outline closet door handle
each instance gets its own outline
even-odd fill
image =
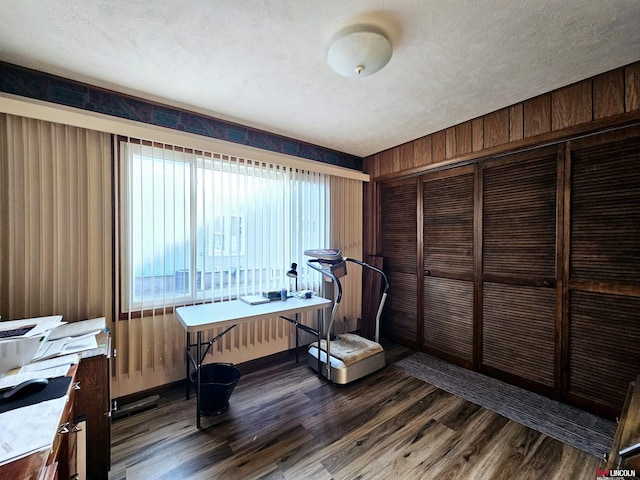
[[[431,276],[431,274],[430,270],[424,270],[424,276]]]

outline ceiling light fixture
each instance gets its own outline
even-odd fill
[[[387,65],[392,55],[392,47],[390,42],[384,34],[371,27],[360,27],[360,29],[347,31],[337,38],[330,47],[327,53],[327,60],[332,69],[341,75],[348,77],[365,77],[377,72]]]

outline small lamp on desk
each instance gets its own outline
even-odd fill
[[[286,273],[287,277],[294,278],[295,278],[295,292],[297,292],[298,288],[298,281],[297,283],[298,278],[297,267],[297,263],[292,263],[291,266],[290,270]]]

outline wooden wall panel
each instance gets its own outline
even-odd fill
[[[445,130],[445,155],[447,159],[453,158],[457,155],[456,150],[456,131],[454,127]]]
[[[636,110],[640,110],[640,64],[637,63],[624,69],[625,77],[625,111],[630,112]]]
[[[395,148],[392,148],[379,153],[378,155],[379,163],[379,175],[384,175],[399,171],[400,167],[399,160],[395,154]]]
[[[399,158],[399,167],[400,171],[404,170],[408,170],[418,165],[415,164],[414,151],[414,142],[408,142],[397,147]]]
[[[640,286],[640,137],[625,140],[580,148],[579,141],[572,150],[571,159],[572,178],[571,183],[571,230],[570,281],[604,282]]]
[[[488,148],[508,143],[509,141],[509,109],[503,109],[484,116],[484,147]]]
[[[500,146],[507,146],[513,142],[519,142],[532,137],[556,132],[561,135],[562,130],[622,114],[640,110],[640,63],[635,63],[536,97],[425,136],[413,141],[414,163],[409,162],[406,156],[397,152],[384,153],[378,160],[378,169],[371,177],[385,176],[437,163]]]
[[[484,149],[484,122],[483,118],[477,118],[472,121],[472,151],[476,152],[480,151]]]
[[[509,142],[517,141],[523,138],[523,104],[519,103],[509,108]]]
[[[524,102],[523,107],[523,120],[524,138],[530,137],[546,133],[551,131],[551,94],[545,94]]]
[[[446,156],[446,134],[444,130],[432,134],[432,163],[436,163],[445,160]]]
[[[427,351],[434,350],[456,357],[471,363],[473,359],[473,282],[445,278],[425,277],[424,282],[424,328],[423,341]]]
[[[482,354],[482,365],[496,369],[553,388],[555,381],[555,315],[556,303],[555,290],[525,286],[485,283],[483,293]]]
[[[418,139],[413,142],[414,146],[413,152],[414,156],[414,164],[416,167],[428,165],[428,164],[432,163],[431,148],[431,136],[429,135]]]
[[[625,108],[624,79],[624,72],[621,70],[616,70],[594,78],[593,83],[593,115],[594,119],[607,118],[605,117],[623,113]]]
[[[570,297],[569,344],[569,393],[597,403],[609,406],[612,412],[619,412],[622,407],[629,382],[637,377],[640,367],[640,298],[584,292],[571,292]]]
[[[456,155],[458,156],[466,154],[472,152],[472,126],[471,122],[467,122],[460,124],[455,127],[456,147]]]
[[[592,112],[592,80],[587,80],[555,91],[551,94],[552,100],[552,130],[558,130],[591,121],[593,117]]]

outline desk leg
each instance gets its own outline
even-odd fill
[[[295,321],[296,319],[295,326],[295,348],[296,364],[300,363],[299,362],[299,352],[298,354],[299,348],[299,332],[298,325],[299,315],[297,312],[295,315]]]
[[[191,337],[190,332],[187,332],[186,335],[185,361],[186,367],[186,387],[185,385],[186,393],[186,400],[189,400],[190,396],[190,361],[189,354],[191,342]]]
[[[201,372],[202,362],[201,358],[202,340],[202,334],[200,330],[197,333],[197,347],[196,345],[198,363],[197,366],[197,381],[196,392],[197,398],[196,403],[197,413],[196,417],[197,421],[197,428],[200,429],[201,427],[201,404],[200,406],[201,398]]]

